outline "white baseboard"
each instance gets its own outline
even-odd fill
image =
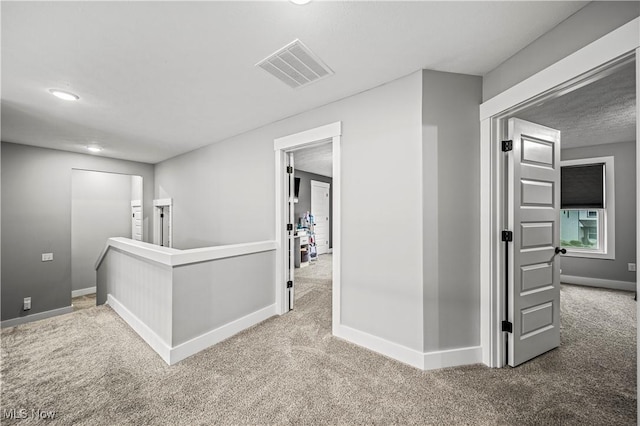
[[[66,307],[47,311],[33,314],[26,315],[21,317],[5,320],[0,323],[0,328],[12,327],[30,322],[49,318],[60,315],[71,313],[73,312],[73,306],[68,306],[70,307]]]
[[[338,325],[334,330],[334,335],[350,342],[417,368],[424,370],[434,369],[479,363],[482,363],[482,352],[480,346],[471,347],[424,353],[361,331],[342,325]]]
[[[174,364],[209,347],[218,343],[248,328],[276,315],[276,305],[273,304],[222,326],[176,346],[171,349],[170,360],[170,365]]]
[[[138,317],[132,313],[114,297],[110,293],[107,297],[107,303],[146,343],[150,345],[153,350],[158,353],[163,360],[168,364],[170,364],[171,349],[169,345],[143,322]]]
[[[613,280],[593,278],[575,276],[565,275],[561,274],[560,279],[562,283],[604,288],[631,291],[636,291],[636,283],[632,282]]]
[[[157,353],[168,365],[172,365],[211,346],[224,340],[272,316],[276,315],[276,305],[274,304],[259,310],[185,342],[173,347],[166,342],[111,295],[109,293],[107,302],[120,317]]]
[[[424,370],[428,370],[465,365],[483,363],[482,356],[482,346],[475,346],[473,347],[459,348],[447,350],[424,353]]]
[[[72,298],[73,298],[96,293],[96,286],[92,286],[94,287],[90,287],[82,289],[72,291]]]

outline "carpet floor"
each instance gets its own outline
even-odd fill
[[[296,310],[281,317],[274,317],[170,367],[108,306],[89,307],[61,316],[1,330],[1,424],[22,424],[22,420],[6,418],[11,409],[24,410],[30,423],[70,425],[159,425],[384,424],[468,424],[491,425],[576,424],[636,424],[636,306],[631,293],[562,285],[562,346],[519,367],[498,369],[475,365],[424,372],[331,336],[331,298],[330,255],[323,255],[317,263],[297,272]],[[56,412],[53,419],[36,421],[37,410]]]

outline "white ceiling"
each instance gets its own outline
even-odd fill
[[[481,76],[582,7],[588,2],[512,2],[328,2],[315,0],[303,7],[286,1],[264,2],[1,2],[2,84],[2,140],[80,152],[88,143],[97,142],[106,148],[100,155],[154,163],[368,89],[423,68]],[[295,39],[299,39],[335,71],[335,75],[300,89],[291,89],[254,64]],[[64,102],[48,94],[48,88],[67,89],[81,96],[78,102]]]
[[[517,117],[549,127],[561,130],[562,149],[611,143],[635,141],[636,137],[636,81],[635,62],[631,62],[610,75],[560,97],[549,100],[540,105],[534,106],[516,114]]]

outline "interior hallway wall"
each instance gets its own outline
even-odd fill
[[[2,250],[3,258],[1,274],[2,278],[1,301],[2,320],[12,319],[71,306],[71,169],[86,169],[143,176],[144,182],[144,224],[145,242],[149,239],[151,229],[149,216],[152,211],[154,169],[153,165],[43,148],[2,142],[1,147],[1,204]],[[32,310],[22,311],[23,297],[32,297]],[[41,253],[53,253],[53,262],[41,262]]]
[[[343,123],[341,180],[342,226],[342,324],[357,330],[415,350],[422,351],[422,159],[421,127],[422,75],[422,71],[347,98],[205,147],[158,164],[156,168],[156,198],[172,197],[175,203],[174,241],[179,248],[275,239],[275,200],[274,139],[338,121]]]
[[[636,272],[628,272],[627,263],[636,263],[636,165],[635,161],[636,153],[636,141],[630,142],[606,144],[567,149],[561,150],[561,160],[568,160],[608,156],[614,156],[615,182],[615,260],[596,259],[562,256],[561,261],[562,275],[630,282],[636,282]]]
[[[424,348],[424,352],[480,346],[480,266],[479,262],[480,242],[480,185],[480,151],[478,109],[482,96],[482,77],[423,70],[423,81],[422,119],[423,127],[423,202]]]
[[[72,272],[72,291],[84,289],[96,286],[96,275],[95,264],[105,245],[106,240],[111,237],[122,237],[131,238],[131,224],[132,176],[120,174],[98,172],[83,170],[72,170],[71,234]]]
[[[531,76],[601,37],[638,17],[640,13],[640,2],[634,1],[592,1],[583,8],[515,54],[493,70],[485,75],[483,81],[483,102]]]

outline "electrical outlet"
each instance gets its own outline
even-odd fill
[[[637,271],[636,270],[636,263],[628,263],[628,271],[633,272]]]
[[[23,303],[23,310],[25,310],[26,311],[31,309],[31,297],[25,297]]]
[[[53,261],[53,253],[42,253],[42,261],[44,262],[49,261]]]

